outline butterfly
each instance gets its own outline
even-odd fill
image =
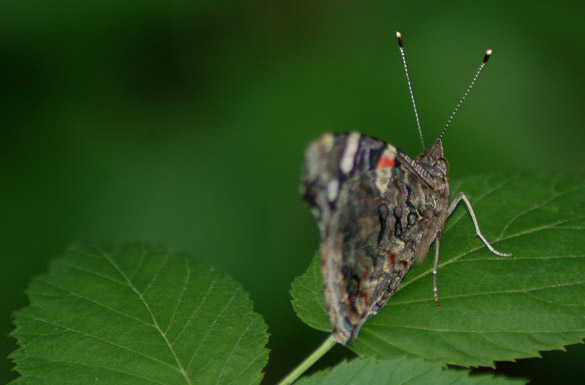
[[[367,319],[378,313],[396,291],[413,264],[420,263],[425,259],[431,245],[435,243],[435,255],[433,273],[433,291],[435,302],[439,304],[437,283],[438,265],[441,235],[448,218],[461,201],[466,205],[478,236],[491,253],[504,257],[512,256],[494,249],[481,233],[472,205],[466,195],[461,192],[450,202],[450,187],[447,175],[448,163],[444,156],[442,137],[453,117],[469,93],[491,54],[488,50],[470,85],[451,116],[443,132],[430,148],[414,159],[392,145],[379,139],[356,132],[342,133],[326,133],[313,141],[306,148],[301,190],[303,201],[308,205],[317,221],[321,239],[320,250],[322,261],[323,292],[336,341],[344,345],[352,343]],[[406,64],[401,35],[397,33],[398,41],[416,117],[419,122]]]

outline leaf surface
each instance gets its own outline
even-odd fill
[[[34,278],[28,290],[30,305],[14,313],[17,337],[20,347],[11,355],[21,376],[14,384],[208,384],[259,384],[268,356],[266,326],[261,316],[252,311],[252,304],[246,292],[228,276],[193,258],[161,248],[137,244],[113,246],[78,244],[70,247],[64,254],[53,261],[47,274]]]
[[[440,307],[435,306],[432,293],[432,248],[425,262],[412,268],[399,290],[381,311],[367,322],[350,348],[360,355],[390,358],[404,355],[464,366],[491,366],[495,360],[509,360],[538,356],[541,350],[563,349],[565,345],[580,343],[585,337],[585,178],[568,176],[499,174],[462,179],[452,184],[452,196],[463,190],[470,198],[484,236],[500,251],[514,253],[514,258],[502,258],[491,254],[475,236],[473,226],[465,207],[459,207],[448,220],[441,241],[439,276]],[[308,271],[293,283],[292,295],[295,311],[307,324],[321,330],[329,330],[324,313],[314,314],[318,301],[322,302],[319,263],[314,261]]]
[[[454,385],[458,384],[475,385],[514,385],[526,384],[524,380],[506,378],[483,374],[470,376],[467,370],[445,370],[436,363],[420,359],[407,359],[403,357],[378,361],[372,358],[360,359],[354,359],[348,362],[343,362],[337,365],[331,370],[323,370],[299,380],[295,385],[401,385],[405,384],[412,385]]]

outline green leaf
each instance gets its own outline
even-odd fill
[[[252,311],[252,304],[246,292],[230,278],[207,264],[190,257],[161,248],[137,244],[113,246],[78,244],[70,247],[64,254],[53,261],[48,273],[33,280],[28,290],[30,305],[14,314],[16,329],[13,333],[21,346],[11,355],[21,376],[14,384],[189,384],[259,384],[268,356],[266,326],[261,316]]]
[[[350,348],[361,356],[394,357],[401,355],[420,357],[445,363],[467,366],[491,366],[494,360],[509,360],[538,356],[541,350],[562,349],[565,345],[580,343],[585,336],[585,179],[581,177],[538,175],[518,175],[500,174],[463,179],[452,184],[452,194],[462,190],[470,197],[483,233],[499,251],[514,253],[514,258],[501,258],[491,254],[474,235],[474,230],[465,207],[459,207],[448,221],[442,238],[439,283],[440,308],[434,305],[432,293],[432,257],[410,271],[399,290],[380,313],[367,322]],[[298,316],[310,325],[315,325],[315,306],[308,301],[310,289],[316,297],[321,291],[321,283],[312,278],[316,273],[310,269],[294,283],[306,289],[301,297],[293,286],[292,294]]]
[[[337,365],[332,369],[323,370],[302,378],[294,385],[342,385],[346,384],[373,385],[398,385],[402,384],[415,385],[419,384],[424,385],[432,384],[437,385],[449,384],[484,385],[525,384],[527,381],[502,377],[495,377],[491,375],[474,375],[470,376],[468,371],[464,370],[444,369],[436,363],[425,360],[400,357],[392,359],[378,361],[372,358],[360,359],[354,359],[348,362],[343,362]]]
[[[327,313],[327,309],[321,289],[322,285],[321,272],[320,270],[321,266],[320,256],[318,252],[313,259],[308,269],[302,276],[296,277],[291,286],[292,305],[295,311],[303,321],[314,329],[331,332],[332,328]]]

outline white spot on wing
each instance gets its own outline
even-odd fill
[[[333,146],[334,142],[334,135],[331,133],[325,133],[320,139],[320,140],[324,148],[325,153],[326,152],[330,152]]]
[[[340,163],[340,170],[344,173],[348,175],[353,168],[356,152],[357,152],[361,135],[360,133],[356,132],[351,132],[348,137],[346,145]]]
[[[389,144],[387,144],[387,148],[385,149],[384,153],[387,157],[391,159],[395,159],[397,152],[395,147]]]
[[[329,202],[334,202],[337,198],[338,193],[339,189],[339,182],[337,179],[333,179],[328,183],[327,188],[327,198]]]
[[[375,185],[381,195],[384,195],[388,189],[389,185],[390,185],[391,173],[391,168],[384,168],[376,170],[375,183]]]

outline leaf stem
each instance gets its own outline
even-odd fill
[[[333,333],[328,336],[328,337],[321,345],[294,369],[283,379],[276,385],[290,385],[295,381],[319,359],[329,351],[336,343],[335,337]]]

